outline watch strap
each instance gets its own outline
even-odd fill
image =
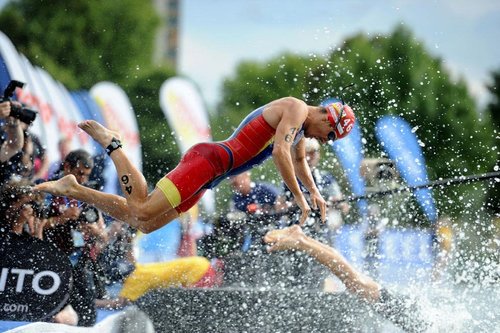
[[[111,142],[105,149],[107,154],[109,155],[114,151],[117,149],[122,148],[122,144],[121,141],[113,137]]]

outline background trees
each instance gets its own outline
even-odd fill
[[[22,0],[9,3],[0,14],[0,30],[7,34],[15,44],[17,49],[28,57],[32,63],[46,69],[54,77],[70,89],[88,89],[100,81],[111,81],[117,83],[126,91],[137,115],[144,155],[144,172],[147,178],[154,182],[178,160],[178,150],[174,145],[175,141],[161,111],[158,100],[159,88],[164,81],[175,74],[174,70],[165,66],[153,66],[151,62],[154,38],[159,21],[150,1],[124,0],[94,1],[81,0],[69,1],[56,0],[46,1]]]
[[[492,170],[496,166],[498,167],[500,159],[498,149],[500,145],[500,73],[500,69],[497,69],[492,75],[492,82],[488,87],[493,97],[485,112],[488,112],[491,119],[493,130],[492,136],[494,136],[494,141],[492,146],[492,152],[496,155],[496,159],[490,166]],[[487,209],[498,216],[500,213],[500,183],[495,183],[489,190],[487,200]],[[493,147],[497,148],[493,151]],[[498,168],[494,171],[499,171]]]
[[[414,128],[422,144],[428,167],[430,180],[489,171],[494,163],[497,152],[492,150],[493,142],[493,130],[490,112],[479,113],[463,79],[453,81],[440,59],[431,55],[420,41],[415,39],[408,29],[398,26],[390,35],[368,38],[362,34],[348,38],[340,48],[333,50],[324,58],[319,57],[284,55],[263,64],[249,62],[241,64],[236,71],[236,75],[224,84],[222,108],[227,122],[233,121],[229,115],[244,112],[279,96],[289,95],[304,99],[310,104],[318,104],[326,98],[339,96],[341,87],[354,82],[355,88],[345,92],[345,101],[354,106],[365,140],[366,156],[379,157],[382,152],[374,137],[374,125],[382,115],[395,114],[404,117]],[[479,185],[448,188],[439,193],[442,200],[438,200],[443,211],[456,210],[448,202],[455,202],[465,195],[472,194],[481,203],[485,195],[485,188]]]
[[[17,49],[28,57],[31,62],[45,69],[70,89],[89,88],[97,82],[107,80],[122,84],[133,78],[138,70],[150,66],[154,35],[159,21],[150,1],[124,0],[95,1],[77,0],[71,1],[57,0],[24,0],[10,2],[0,12],[0,29],[14,41]]]

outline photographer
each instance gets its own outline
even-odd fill
[[[1,124],[0,135],[0,187],[10,179],[12,173],[11,170],[12,165],[11,160],[13,157],[21,151],[24,145],[24,135],[19,120],[11,116],[11,105],[13,104],[18,106],[21,104],[14,102],[5,101],[0,103],[0,120]]]
[[[49,163],[46,151],[46,147],[43,145],[38,136],[29,130],[29,125],[25,123],[21,122],[21,126],[24,130],[25,142],[23,149],[23,156],[21,156],[22,162],[17,169],[24,171],[24,176],[30,178],[36,182],[41,179],[43,180],[47,179],[48,173]],[[23,166],[28,165],[28,168]]]
[[[80,318],[78,324],[80,326],[92,326],[96,320],[96,313],[94,302],[96,296],[94,262],[96,240],[105,241],[105,239],[101,239],[105,234],[103,230],[104,223],[101,215],[94,207],[82,205],[77,201],[66,197],[52,196],[49,200],[48,214],[51,218],[50,222],[44,231],[44,238],[52,243],[72,259],[73,267],[73,287],[70,302]],[[92,156],[83,149],[71,151],[64,159],[61,176],[72,175],[76,177],[79,184],[86,184],[94,166]]]
[[[65,197],[53,196],[49,196],[49,215],[53,217],[52,222],[46,232],[46,239],[52,242],[65,253],[69,255],[74,252],[75,248],[73,242],[73,235],[72,231],[77,229],[79,224],[79,218],[82,211],[79,206],[79,202]],[[87,182],[90,174],[94,165],[92,158],[89,153],[83,150],[76,150],[69,153],[66,157],[63,164],[63,171],[61,176],[74,175],[79,183],[83,184]]]
[[[0,186],[7,182],[14,174],[18,174],[17,169],[19,166],[19,154],[25,145],[26,138],[26,134],[20,126],[22,121],[28,127],[36,118],[37,112],[30,109],[26,108],[21,104],[11,100],[14,94],[15,89],[24,87],[24,83],[15,80],[11,80],[5,89],[3,95],[0,99],[0,122],[1,126],[0,135]],[[18,156],[18,161],[12,160],[14,156]]]
[[[8,171],[10,174],[10,178],[20,178],[29,179],[35,181],[40,178],[39,171],[43,172],[42,168],[46,160],[45,154],[45,150],[41,144],[37,136],[29,132],[26,124],[22,123],[20,128],[23,128],[23,137],[24,143],[21,151],[17,153],[9,160]]]
[[[43,228],[48,224],[48,219],[44,218],[41,213],[42,202],[43,198],[38,194],[32,193],[31,189],[33,185],[29,180],[22,179],[20,180],[12,180],[6,183],[0,190],[0,241],[4,244],[9,239],[16,238],[20,238],[24,239],[32,237],[40,239],[43,239]],[[47,320],[57,323],[62,323],[72,325],[76,325],[78,318],[71,305],[66,304],[63,309]]]
[[[40,195],[36,195],[31,192],[32,183],[27,180],[23,179],[21,180],[12,180],[8,182],[1,187],[0,203],[0,236],[7,236],[11,233],[21,236],[32,237],[43,239],[43,229],[48,220],[37,215],[37,209],[42,198]]]

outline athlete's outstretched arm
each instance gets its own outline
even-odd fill
[[[306,118],[307,114],[306,104],[302,101],[291,98],[287,98],[273,102],[267,109],[273,109],[273,113],[281,115],[276,130],[272,154],[274,162],[285,183],[294,196],[296,203],[302,211],[299,223],[303,224],[309,215],[311,210],[305,198],[300,189],[295,173],[291,155],[292,144],[297,133],[300,127]]]
[[[275,230],[268,232],[264,237],[264,241],[270,245],[269,251],[290,250],[297,250],[308,254],[326,267],[343,282],[348,290],[359,295],[366,300],[370,302],[377,302],[380,297],[380,291],[381,287],[376,281],[356,270],[338,251],[311,238],[305,235],[299,226],[295,225],[284,229]]]
[[[309,166],[307,162],[305,148],[305,140],[302,138],[292,150],[292,159],[295,171],[297,177],[302,183],[309,192],[312,206],[315,209],[320,208],[321,216],[323,223],[326,219],[326,203],[324,199],[320,193],[315,183]]]

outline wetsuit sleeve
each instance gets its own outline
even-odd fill
[[[429,328],[430,324],[426,321],[421,312],[419,305],[413,300],[406,296],[393,293],[384,288],[380,289],[380,299],[374,306],[375,311],[385,318],[389,320],[397,326],[401,328],[406,332],[424,332]]]

